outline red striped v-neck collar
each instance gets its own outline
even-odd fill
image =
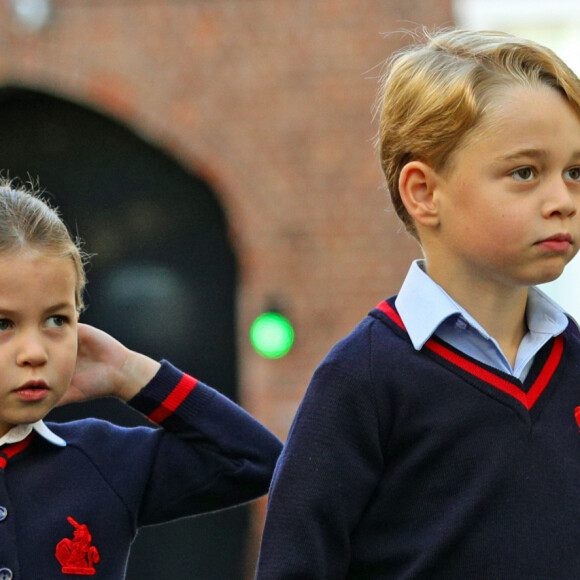
[[[536,402],[548,384],[558,366],[562,356],[564,345],[563,335],[558,335],[553,341],[550,353],[540,372],[527,392],[523,390],[514,382],[507,380],[498,374],[479,364],[473,359],[463,355],[432,338],[425,343],[424,347],[459,368],[480,380],[509,395],[518,401],[529,411]],[[397,312],[386,300],[376,306],[382,312],[399,327],[406,332],[405,325]]]

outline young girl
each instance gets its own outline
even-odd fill
[[[56,212],[36,195],[2,182],[0,192],[0,578],[56,578],[65,575],[94,575],[111,580],[124,578],[130,545],[139,527],[247,502],[266,493],[282,445],[274,436],[239,407],[214,390],[164,362],[160,363],[126,348],[104,332],[78,322],[85,282],[84,256]],[[91,419],[62,424],[42,422],[54,405],[106,396],[116,396],[163,428],[122,428],[103,421]]]

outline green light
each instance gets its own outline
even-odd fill
[[[280,314],[275,312],[266,312],[255,319],[250,330],[250,339],[253,346],[258,353],[267,358],[280,358],[288,354],[294,342],[294,330],[289,320]]]

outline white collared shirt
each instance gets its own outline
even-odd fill
[[[54,445],[62,447],[66,446],[66,442],[60,437],[51,431],[46,425],[42,419],[32,424],[23,424],[12,427],[4,436],[0,437],[0,447],[7,444],[11,444],[19,442],[23,440],[34,430],[39,435]]]
[[[415,349],[420,350],[428,339],[434,334],[454,347],[477,360],[514,376],[523,381],[529,370],[537,353],[551,338],[562,333],[570,321],[564,310],[536,287],[530,287],[526,312],[528,330],[519,347],[513,369],[498,344],[472,316],[446,293],[441,286],[432,280],[424,270],[424,260],[416,260],[411,266],[395,302],[397,310],[403,321]]]

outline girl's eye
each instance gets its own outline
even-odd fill
[[[564,172],[564,176],[566,180],[567,179],[571,181],[580,182],[580,167],[572,167]]]
[[[4,319],[0,319],[0,332],[6,331],[11,329],[12,327],[12,323],[9,319],[3,318]]]
[[[60,315],[56,315],[48,318],[46,322],[46,326],[49,328],[59,328],[63,326],[65,326],[69,319],[65,316]]]
[[[515,180],[520,181],[524,181],[524,182],[533,180],[535,176],[535,173],[532,167],[522,167],[517,169],[510,174]]]

